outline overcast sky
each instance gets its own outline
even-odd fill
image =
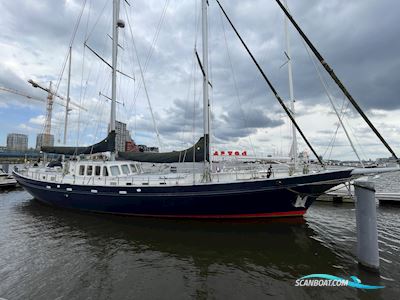
[[[158,145],[146,96],[142,84],[139,66],[133,46],[129,23],[143,69],[151,47],[152,54],[144,74],[146,86],[160,134],[163,150],[179,149],[187,146],[202,135],[201,73],[194,56],[194,47],[201,54],[200,0],[133,0],[129,7],[122,0],[120,16],[127,25],[120,31],[119,70],[135,77],[135,81],[119,74],[117,119],[127,123],[134,139],[139,144]],[[399,0],[313,0],[301,1],[287,0],[294,17],[395,151],[400,155],[400,28],[398,24]],[[291,138],[289,121],[280,107],[219,10],[215,0],[209,0],[209,44],[213,140],[215,150],[245,150],[262,155],[277,153],[288,154]],[[45,93],[31,87],[26,81],[31,78],[47,86],[51,80],[56,84],[64,62],[74,27],[85,0],[16,0],[12,1],[0,0],[0,58],[0,86],[10,88],[45,99]],[[87,108],[88,112],[71,110],[67,140],[69,145],[94,143],[106,135],[110,104],[105,97],[99,97],[99,92],[110,96],[111,69],[83,46],[84,41],[107,61],[111,61],[111,0],[87,0],[73,46],[71,99]],[[290,34],[297,118],[300,125],[311,143],[324,158],[356,159],[341,128],[335,133],[338,122],[310,57],[297,33],[290,26]],[[288,100],[288,91],[283,14],[274,0],[223,1],[226,11],[282,97]],[[46,104],[0,91],[0,145],[5,145],[7,133],[14,132],[29,134],[29,145],[35,147],[35,135],[43,131]],[[389,153],[346,101],[324,71],[323,74],[338,110],[345,107],[344,121],[362,158],[388,157]],[[63,106],[54,104],[52,131],[58,144],[62,142],[65,110]],[[66,95],[66,70],[59,88],[59,94]],[[161,25],[156,43],[152,43],[159,23]],[[306,150],[305,144],[298,137],[300,150]],[[160,23],[164,6],[167,11]]]

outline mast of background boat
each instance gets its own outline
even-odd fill
[[[66,146],[67,132],[68,117],[69,111],[70,93],[70,88],[71,70],[72,52],[72,46],[70,46],[69,51],[69,65],[68,74],[67,91],[66,108],[65,112],[64,131],[64,137],[63,142]]]
[[[256,66],[266,83],[269,88],[287,115],[295,126],[297,130],[309,148],[315,156],[320,164],[325,168],[325,164],[323,163],[322,159],[316,152],[310,143],[297,123],[293,117],[293,116],[280,96],[277,91],[272,84],[261,67],[248,47],[244,41],[228,16],[226,12],[222,6],[219,0],[215,0],[232,28],[236,35]]]
[[[328,91],[328,88],[323,79],[314,61],[310,54],[310,58],[311,58],[316,71],[324,88],[330,102],[336,114],[340,124],[341,125],[352,148],[359,161],[361,166],[364,167],[364,165],[353,143],[347,130],[337,109]],[[293,95],[292,69],[290,49],[290,42],[288,28],[288,19],[285,14],[285,21],[284,23],[285,27],[286,47],[288,59],[289,84],[290,97],[291,103],[291,108],[294,118],[295,116],[294,103],[295,101]],[[297,143],[295,134],[296,134],[295,126],[292,123],[293,133],[293,137],[292,152],[295,154],[294,159],[294,166],[296,169],[297,149]],[[287,0],[283,0],[283,3],[288,12],[290,7],[288,7]],[[306,43],[305,45],[307,52],[309,52],[307,48]]]
[[[207,0],[202,0],[202,44],[203,68],[204,72],[203,81],[203,102],[204,142],[204,181],[211,181],[211,156],[209,152],[210,150],[210,120],[209,116],[210,116],[209,90],[208,83],[209,85],[208,64],[208,27],[207,4],[208,6]]]
[[[333,70],[328,64],[319,52],[308,38],[299,26],[288,11],[282,4],[279,0],[275,0],[295,28],[306,43],[317,58],[321,64],[337,85],[341,90],[364,120],[369,126],[382,143],[392,155],[396,159],[397,163],[400,163],[400,160],[391,147],[372,123],[346,88],[337,76]]]
[[[118,22],[119,16],[119,12],[120,0],[113,0],[113,17],[112,46],[112,83],[111,90],[112,88],[111,103],[110,128],[110,132],[115,131],[116,113],[116,82],[117,62],[118,40],[118,27],[123,25]],[[111,152],[111,160],[115,160],[116,150]]]
[[[356,149],[348,132],[338,111],[328,90],[328,87],[325,81],[322,76],[321,72],[320,72],[316,63],[310,52],[307,47],[307,46],[304,41],[303,41],[305,48],[308,53],[314,67],[323,87],[331,105],[339,121],[339,123],[342,127],[349,142],[351,147],[352,147],[353,151],[357,157],[360,163],[361,167],[365,168],[364,167],[364,165]]]
[[[288,75],[289,91],[289,95],[291,106],[291,112],[294,119],[295,117],[295,102],[293,88],[293,81],[292,64],[291,57],[290,42],[290,38],[288,28],[288,20],[286,16],[284,16],[284,25],[285,35],[286,49],[286,53],[288,60]],[[292,131],[292,139],[291,154],[293,161],[293,171],[296,172],[297,162],[297,143],[296,128],[293,122],[291,123]],[[284,0],[284,5],[288,10],[287,0]]]

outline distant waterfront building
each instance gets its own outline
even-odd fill
[[[127,139],[128,139],[129,133],[126,129],[126,124],[122,122],[116,121],[115,125],[116,133],[116,150],[122,152],[124,152]]]
[[[131,136],[129,130],[126,129],[126,123],[121,122],[119,121],[115,121],[116,139],[116,151],[121,152],[159,152],[159,148],[157,147],[149,147],[145,145],[136,145]]]
[[[159,148],[157,147],[148,147],[148,152],[154,152],[159,153]]]
[[[139,152],[139,148],[135,143],[133,140],[131,141],[127,141],[125,145],[126,152]]]
[[[49,135],[41,133],[37,135],[36,142],[36,150],[40,150],[42,146],[54,146],[54,135]]]
[[[28,148],[28,136],[24,134],[12,133],[11,133],[7,135],[7,150],[12,151],[26,151]]]
[[[157,147],[150,147],[146,145],[138,145],[139,151],[142,152],[154,152],[158,153],[159,152],[159,148]]]

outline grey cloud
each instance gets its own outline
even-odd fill
[[[274,119],[270,117],[262,110],[252,107],[231,106],[227,111],[214,121],[214,134],[220,141],[236,141],[240,138],[245,137],[256,132],[259,129],[273,128],[282,125],[284,122],[278,119]]]
[[[8,68],[1,63],[0,64],[0,86],[3,87],[21,92],[21,93],[41,99],[45,102],[47,95],[43,91],[36,89],[32,88],[30,84],[25,80],[15,73],[12,69]],[[1,100],[8,105],[12,105],[16,103],[20,103],[20,105],[29,106],[43,106],[43,103],[28,99],[24,97],[15,95],[15,94],[3,91],[0,91],[0,100]]]
[[[289,5],[295,18],[358,101],[363,108],[387,110],[399,108],[400,79],[400,33],[397,21],[398,2],[393,0],[374,1],[314,0],[304,2],[289,0]],[[261,130],[280,126],[284,122],[275,118],[283,112],[225,20],[223,22],[239,95],[237,95],[225,47],[225,41],[221,23],[221,16],[215,1],[210,1],[210,66],[213,89],[212,93],[214,133],[219,141],[233,142]],[[170,1],[165,20],[151,60],[145,75],[147,86],[162,136],[172,143],[180,140],[183,130],[188,137],[191,133],[193,96],[186,97],[190,80],[194,41],[194,1]],[[24,1],[9,1],[0,4],[3,14],[0,24],[3,28],[0,40],[14,42],[27,53],[33,53],[37,59],[33,62],[21,57],[28,70],[33,65],[52,65],[53,74],[30,74],[43,81],[56,78],[64,57],[81,2],[75,1],[75,10],[68,9],[63,2],[48,0],[32,7]],[[245,40],[283,98],[288,99],[287,68],[279,68],[285,61],[284,50],[283,15],[274,1],[226,1],[222,3]],[[294,75],[295,97],[307,109],[319,104],[328,106],[329,102],[325,95],[297,33],[292,28],[292,56]],[[128,23],[120,37],[125,50],[121,51],[120,66],[125,72],[136,76],[136,83],[123,81],[130,86],[125,90],[119,90],[119,97],[126,101],[126,111],[124,117],[131,118],[133,113],[147,115],[135,129],[153,133],[152,125],[143,89],[139,96],[134,110],[132,100],[140,80],[136,58],[132,53]],[[141,62],[143,66],[165,1],[154,0],[150,1],[138,0],[130,11],[130,19]],[[109,93],[110,70],[105,67],[98,67],[99,60],[86,50],[84,81],[90,78],[85,98],[96,98],[99,90]],[[106,36],[110,31],[110,15],[107,6],[88,42],[106,59],[110,61],[110,39]],[[79,31],[73,53],[73,99],[80,99],[81,88],[82,44],[88,15],[86,11]],[[100,14],[106,1],[92,1],[90,29]],[[198,134],[201,134],[202,110],[199,104],[195,118]],[[343,97],[329,79],[330,92],[339,99]],[[197,98],[201,92],[199,68],[196,64]],[[244,122],[237,98],[238,96],[249,122]],[[201,53],[200,29],[197,35],[197,51]],[[1,72],[1,80],[6,84],[13,84]],[[351,118],[357,116],[351,109],[347,115]],[[125,12],[122,8],[121,17],[125,20]]]

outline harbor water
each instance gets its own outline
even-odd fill
[[[0,192],[0,298],[10,299],[269,299],[398,299],[400,292],[400,206],[380,206],[377,211],[381,270],[379,274],[369,272],[358,266],[355,255],[356,247],[355,211],[353,204],[315,203],[304,218],[245,221],[196,221],[135,218],[82,213],[58,209],[41,204],[23,190]],[[295,287],[296,279],[312,273],[324,273],[346,278],[357,276],[364,284],[386,286],[379,290],[360,290],[349,287]]]

